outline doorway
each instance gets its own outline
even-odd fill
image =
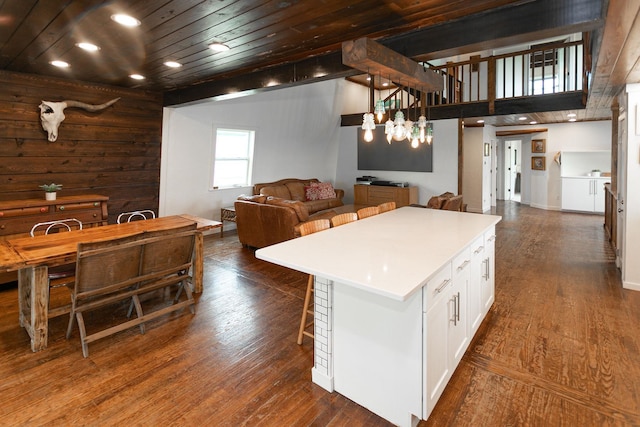
[[[522,140],[506,139],[503,142],[504,149],[499,159],[498,164],[502,166],[502,171],[498,170],[496,175],[500,177],[498,185],[497,194],[503,196],[499,199],[510,201],[521,202],[522,182]]]

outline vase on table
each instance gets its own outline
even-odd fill
[[[45,199],[49,201],[57,200],[56,199],[57,193],[55,192],[45,192]]]

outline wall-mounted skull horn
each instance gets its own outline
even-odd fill
[[[65,118],[64,109],[68,107],[75,107],[84,109],[91,112],[94,112],[102,110],[117,102],[120,98],[116,98],[102,104],[94,105],[72,100],[67,100],[60,102],[43,101],[39,106],[41,122],[43,128],[48,134],[48,140],[52,142],[56,141],[58,134],[58,128],[60,124]]]

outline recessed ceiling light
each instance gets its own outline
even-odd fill
[[[567,121],[572,122],[576,122],[577,119],[575,118],[571,118]]]
[[[566,115],[569,117],[576,117],[576,114],[574,113],[570,113]]]
[[[70,66],[69,63],[66,62],[61,60],[52,60],[54,61],[50,61],[50,64],[57,67],[62,68],[67,68]]]
[[[530,121],[529,124],[534,125],[532,124],[537,124],[537,121]]]
[[[182,64],[174,61],[167,61],[163,64],[171,68],[178,68],[182,66]]]
[[[217,43],[217,42],[209,45],[209,48],[214,51],[219,52],[229,51],[227,50],[231,49],[226,45],[222,43]]]
[[[518,120],[523,121],[528,119],[525,117],[519,117]]]
[[[476,121],[478,122],[476,123],[480,123],[479,124],[486,122],[485,121],[481,119]]]
[[[86,51],[93,52],[98,51],[100,48],[97,46],[91,43],[83,42],[79,42],[81,43],[77,43],[76,46]]]
[[[141,22],[137,19],[131,16],[123,14],[113,14],[115,15],[111,15],[111,19],[116,22],[124,26],[131,27],[136,27],[141,25]]]
[[[145,76],[138,74],[131,74],[129,77],[136,80],[144,80],[145,78]]]
[[[385,87],[389,86],[389,83],[387,82],[385,82],[381,84],[383,85],[381,86]]]

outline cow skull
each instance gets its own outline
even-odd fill
[[[60,102],[43,101],[39,106],[41,122],[43,128],[48,134],[48,140],[52,142],[56,141],[58,134],[58,128],[60,124],[65,118],[64,109],[68,107],[75,107],[84,109],[91,112],[94,112],[102,110],[117,102],[120,98],[116,98],[103,104],[98,105],[94,105],[72,100],[68,100]]]

